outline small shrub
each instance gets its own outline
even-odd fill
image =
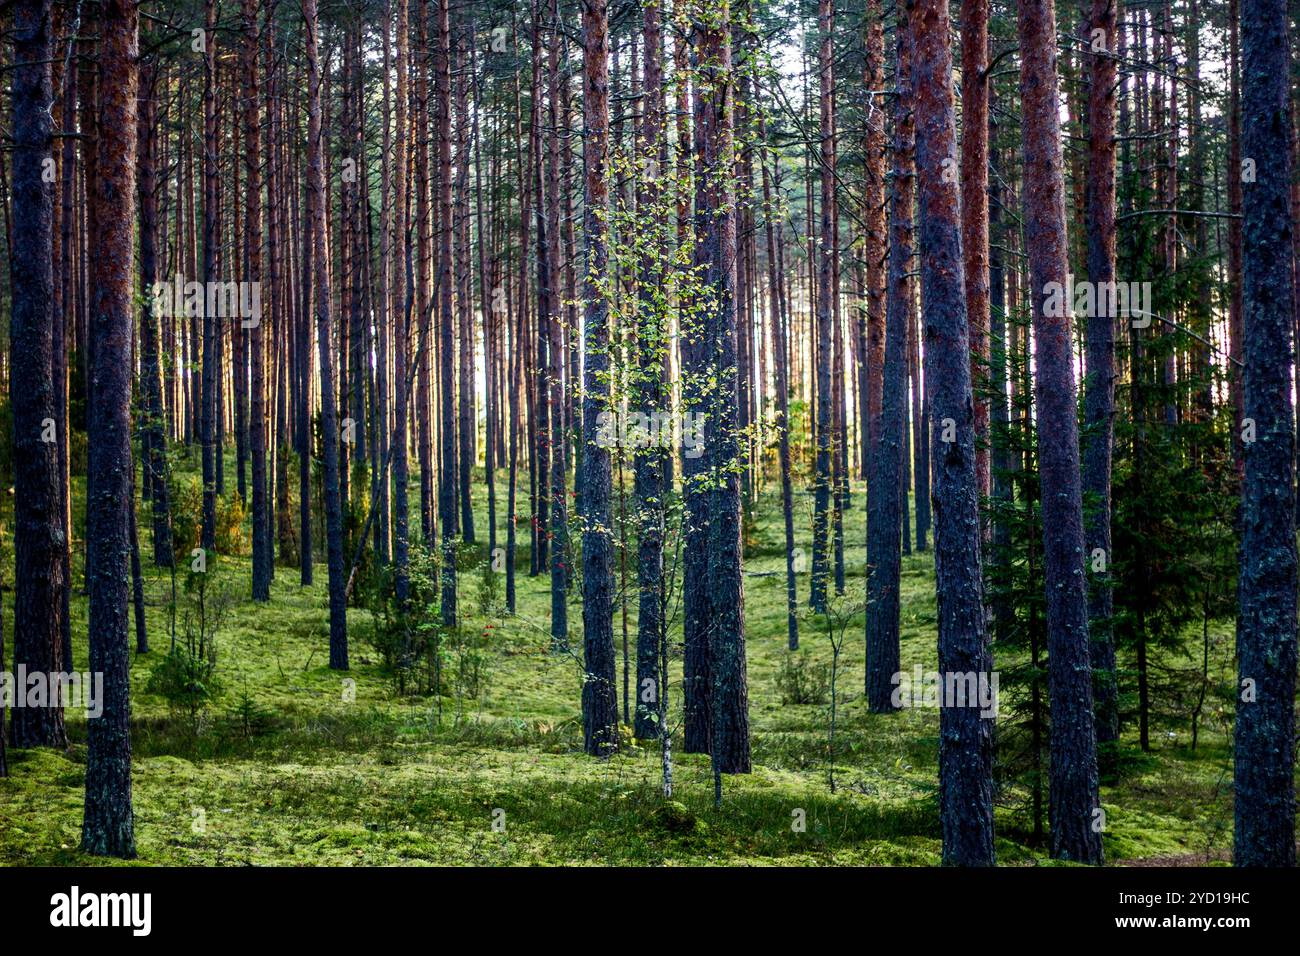
[[[783,705],[826,704],[830,682],[830,669],[828,663],[815,661],[804,651],[788,652],[782,660],[776,678],[776,684]]]

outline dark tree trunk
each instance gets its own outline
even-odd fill
[[[559,652],[566,651],[569,647],[567,609],[569,559],[568,536],[568,509],[564,382],[565,354],[559,286],[560,261],[559,210],[560,155],[559,106],[560,87],[559,72],[560,25],[557,0],[552,1],[552,33],[548,51],[548,143],[544,189],[540,160],[536,173],[538,191],[539,305],[538,320],[545,332],[547,364],[545,380],[549,435],[549,475],[544,479],[548,482],[549,512],[552,650]],[[539,306],[544,294],[546,304],[544,309]],[[541,89],[536,89],[533,96],[541,96]]]
[[[661,687],[659,668],[660,647],[666,627],[663,617],[664,591],[665,449],[657,438],[635,452],[634,485],[638,515],[638,609],[636,659],[636,705],[634,731],[639,739],[659,738],[662,729],[659,723]],[[664,158],[661,137],[663,122],[663,75],[660,53],[661,35],[660,0],[646,0],[643,16],[643,85],[644,109],[637,145],[637,160],[643,164],[637,203],[641,216],[658,214],[661,193],[655,173]],[[664,273],[657,259],[645,258],[638,279],[639,306],[638,325],[637,403],[643,415],[662,415],[666,406],[661,354],[667,346],[666,313],[661,312],[657,301]],[[669,223],[646,223],[667,246]]]
[[[683,448],[682,473],[683,517],[682,521],[683,675],[682,685],[684,714],[683,749],[685,753],[710,753],[712,728],[709,637],[710,629],[710,601],[707,589],[709,505],[705,456],[697,453],[687,454]],[[687,416],[705,415],[707,359],[702,322],[690,304],[685,305],[679,317],[679,336],[682,409]],[[691,157],[698,163],[704,148],[700,77],[692,70],[690,83],[695,119]],[[696,201],[694,236],[687,230],[681,241],[701,242],[708,200],[703,193],[705,178],[697,173],[694,180]],[[686,72],[688,37],[681,38],[676,69]],[[684,151],[685,124],[678,120],[678,150]],[[679,115],[684,112],[686,84],[682,84],[683,93],[678,100]],[[696,265],[708,261],[697,247]],[[689,201],[678,214],[689,217]],[[678,175],[689,174],[684,167]]]
[[[775,354],[773,363],[776,394],[776,417],[771,426],[779,430],[779,460],[785,541],[787,608],[787,640],[790,651],[799,647],[795,541],[793,515],[789,411],[789,370],[786,328],[789,322],[784,309],[783,280],[777,246],[783,239],[782,228],[772,197],[772,187],[765,151],[761,156],[765,230],[768,262],[771,337]],[[760,141],[766,142],[766,125],[764,117],[760,111],[759,124]],[[776,176],[776,189],[780,189],[779,164],[774,154],[772,163]]]
[[[409,280],[411,268],[408,216],[409,207],[407,162],[409,135],[408,127],[409,13],[408,0],[397,0],[396,28],[396,103],[394,157],[394,241],[396,250],[391,307],[393,330],[394,377],[392,459],[393,483],[393,551],[395,595],[399,607],[404,609],[409,597],[409,503],[408,499],[409,465],[408,460],[409,438],[408,420],[410,375],[408,371],[410,318],[413,293]]]
[[[157,65],[142,68],[139,104],[138,155],[138,174],[140,266],[140,283],[143,305],[141,317],[141,370],[145,407],[143,466],[152,508],[152,541],[155,566],[171,567],[174,561],[167,475],[165,419],[160,353],[160,318],[154,313],[152,290],[158,278],[157,245],[157,108],[156,99]],[[56,337],[55,349],[63,349],[63,343]]]
[[[203,107],[204,119],[202,264],[204,288],[209,290],[217,279],[218,233],[218,146],[216,84],[217,0],[206,0]],[[215,315],[206,307],[206,291],[202,322],[203,335],[202,352],[201,428],[203,487],[203,504],[200,546],[207,550],[215,550],[216,497],[218,493],[219,458],[223,451],[218,438],[218,419],[223,415],[217,394],[220,371],[218,363],[218,329]]]
[[[14,666],[50,676],[66,670],[58,610],[67,582],[63,573],[63,534],[57,437],[54,433],[58,405],[54,369],[53,325],[53,189],[43,181],[44,164],[52,160],[51,81],[51,6],[48,0],[24,0],[16,4],[14,22],[12,228],[10,267],[12,288],[11,343],[10,400],[13,411],[14,535]],[[14,707],[10,721],[14,747],[67,746],[62,706]],[[130,471],[129,446],[122,466],[124,478]],[[130,249],[125,252],[125,269],[130,267]],[[130,207],[123,213],[129,224]]]
[[[442,0],[438,7],[438,57],[436,63],[437,120],[441,131],[438,154],[439,165],[438,188],[439,216],[441,221],[438,266],[439,332],[441,364],[440,431],[442,461],[439,471],[439,519],[442,525],[441,611],[444,627],[454,627],[457,621],[456,512],[457,449],[454,395],[454,324],[452,277],[452,226],[451,97],[452,54],[449,9],[449,0]]]
[[[889,194],[889,243],[881,407],[879,435],[874,444],[874,461],[869,485],[867,532],[868,604],[866,619],[866,692],[870,711],[877,713],[893,711],[893,678],[900,666],[899,597],[901,530],[901,510],[904,503],[903,460],[905,454],[906,348],[910,285],[907,274],[912,256],[913,134],[911,74],[912,40],[910,28],[901,19],[896,32],[896,97],[893,154],[894,169]]]
[[[610,345],[608,303],[600,283],[608,270],[607,217],[609,42],[607,0],[590,0],[582,6],[582,32],[584,75],[583,108],[584,129],[586,266],[583,295],[585,301],[583,419],[583,493],[584,497],[583,574],[584,680],[582,694],[584,745],[587,754],[606,756],[617,748],[619,715],[615,682],[615,659],[612,628],[614,582],[610,508],[611,467],[609,450],[598,441],[598,418],[609,406]],[[551,452],[563,458],[558,448]]]
[[[1115,363],[1115,316],[1095,307],[1087,318],[1087,344],[1082,461],[1082,491],[1092,504],[1086,516],[1085,534],[1089,568],[1096,567],[1099,556],[1105,570],[1091,575],[1088,612],[1096,713],[1095,726],[1099,748],[1113,747],[1119,736],[1118,688],[1111,626],[1113,604],[1109,569],[1111,560],[1111,473],[1116,370]],[[1116,224],[1115,181],[1116,0],[1092,0],[1087,34],[1104,33],[1104,51],[1091,53],[1088,112],[1087,257],[1088,278],[1095,290],[1115,281]]]
[[[469,543],[475,542],[472,490],[473,470],[476,460],[477,434],[473,369],[474,334],[472,301],[473,267],[469,252],[470,234],[469,197],[470,136],[468,79],[465,70],[472,71],[466,38],[466,26],[463,22],[458,26],[456,106],[457,128],[457,168],[458,215],[455,220],[458,243],[457,255],[459,330],[457,339],[458,361],[458,454],[457,473],[460,511],[459,520],[462,541]],[[445,389],[452,389],[451,380],[446,380]]]
[[[251,288],[260,288],[262,224],[261,195],[261,146],[257,59],[258,49],[257,0],[241,0],[241,16],[244,35],[241,50],[245,172],[244,281],[255,284]],[[248,328],[247,344],[251,351],[250,445],[252,490],[252,597],[258,601],[269,601],[273,557],[267,498],[265,378],[265,350],[263,318]],[[241,322],[240,335],[245,329],[246,316]]]
[[[1258,158],[1255,180],[1244,187],[1242,312],[1244,352],[1244,421],[1255,423],[1255,441],[1245,443],[1237,629],[1236,633],[1239,681],[1234,742],[1234,861],[1237,866],[1295,866],[1294,717],[1297,660],[1296,617],[1297,562],[1293,500],[1294,463],[1289,339],[1293,323],[1294,279],[1290,258],[1293,227],[1289,203],[1291,167],[1288,139],[1288,8],[1282,0],[1242,0],[1242,79],[1242,156]]]
[[[833,304],[832,259],[834,254],[833,219],[834,198],[833,145],[834,52],[832,35],[834,20],[832,0],[819,0],[819,47],[818,60],[820,127],[819,140],[820,192],[820,226],[816,304],[816,403],[815,431],[816,451],[810,608],[816,612],[825,612],[830,543],[829,532],[831,489],[831,464],[833,424],[832,397],[832,322]]]
[[[305,22],[308,71],[308,149],[307,166],[310,233],[306,240],[313,246],[313,265],[312,282],[315,294],[316,324],[320,358],[320,397],[330,616],[330,668],[348,670],[348,647],[340,485],[339,440],[334,373],[331,304],[328,270],[326,228],[326,185],[322,128],[321,77],[316,0],[304,0],[303,9]]]
[[[131,764],[127,562],[130,554],[131,463],[132,219],[135,183],[138,8],[135,0],[104,0],[99,19],[101,81],[98,114],[97,176],[87,185],[96,228],[93,235],[91,324],[94,341],[92,370],[95,399],[88,409],[87,547],[89,670],[103,674],[103,711],[99,719],[87,721],[87,751],[82,850],[93,855],[133,858],[136,854],[131,793]]]
[[[956,150],[947,0],[914,0],[908,6],[915,47],[912,87],[915,92],[916,158],[920,224],[919,251],[925,318],[925,377],[930,405],[934,474],[936,591],[938,607],[939,674],[990,676],[993,660],[986,633],[982,578],[978,475],[976,466],[977,428],[971,381],[970,351],[963,272],[958,185],[945,173],[944,160]],[[940,804],[944,862],[950,865],[993,866],[993,720],[970,699],[944,702],[940,710]],[[955,426],[954,440],[946,440],[949,424]]]
[[[971,351],[972,382],[977,386],[985,375],[989,356],[989,196],[989,113],[990,81],[984,72],[988,58],[990,0],[969,0],[961,5],[961,105],[962,113],[961,162],[961,240],[964,257],[965,293]],[[990,493],[989,404],[986,398],[977,394],[974,398],[974,415],[977,492],[981,497]]]
[[[1034,325],[1038,440],[1043,520],[1051,718],[1050,814],[1054,857],[1099,865],[1102,861],[1096,750],[1090,670],[1077,423],[1069,316],[1046,316],[1044,306],[1051,283],[1066,288],[1068,270],[1056,49],[1054,0],[1021,0],[1018,25],[1022,63],[1021,72],[1022,132],[1025,166],[1023,204]]]
[[[751,770],[741,544],[741,500],[738,462],[741,452],[738,433],[736,258],[737,253],[735,195],[732,182],[733,90],[730,10],[725,1],[697,23],[698,85],[695,112],[700,149],[696,157],[698,258],[705,295],[703,322],[704,374],[712,386],[706,405],[705,454],[709,489],[706,563],[707,635],[710,685],[710,750],[715,778],[715,803],[721,799],[720,774],[747,773]]]

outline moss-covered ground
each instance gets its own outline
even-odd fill
[[[829,786],[828,703],[784,704],[778,680],[786,651],[783,531],[778,493],[769,485],[756,507],[746,553],[746,620],[754,773],[725,779],[723,806],[715,810],[707,757],[674,751],[675,804],[664,804],[657,743],[633,744],[604,762],[581,753],[579,662],[550,652],[548,578],[527,576],[527,547],[520,547],[518,615],[477,613],[478,572],[461,579],[464,627],[489,634],[486,673],[476,697],[400,697],[367,638],[373,619],[365,608],[350,609],[352,670],[346,675],[327,668],[326,570],[318,563],[315,585],[300,588],[296,568],[278,567],[269,605],[250,601],[247,557],[222,557],[222,574],[239,595],[218,637],[218,670],[225,692],[195,721],[146,689],[150,671],[167,646],[171,579],[148,561],[148,511],[140,512],[152,653],[132,656],[134,799],[140,863],[194,865],[309,864],[930,865],[940,861],[936,801],[938,711],[928,708],[871,716],[862,695],[864,645],[861,607],[850,621],[839,667],[834,793]],[[1122,774],[1103,790],[1107,860],[1200,863],[1223,860],[1231,840],[1230,754],[1224,725],[1208,719],[1194,752],[1184,731],[1157,734],[1151,754],[1140,754],[1127,728]],[[85,716],[69,714],[69,751],[10,751],[11,778],[0,781],[0,865],[51,865],[97,863],[78,851],[85,755]],[[936,634],[933,559],[926,552],[903,559],[902,668],[934,668]],[[1047,850],[1033,840],[1027,793],[1020,782],[999,792],[997,852],[1003,864],[1048,864]],[[845,526],[848,605],[861,593],[864,564],[864,497],[856,486]],[[823,621],[803,614],[800,621],[804,653],[825,664],[832,656]],[[75,660],[84,668],[86,649],[85,597],[74,595]],[[1230,668],[1230,622],[1214,624],[1214,670]],[[811,506],[806,494],[798,502],[797,528],[807,549]],[[487,513],[480,480],[476,506],[482,543]],[[635,662],[635,584],[627,624]],[[673,680],[674,727],[680,732],[679,685]],[[581,619],[575,594],[569,620],[578,639]],[[344,677],[355,680],[355,701],[345,700]],[[616,609],[615,632],[621,658],[622,616]],[[806,605],[808,575],[800,573],[800,597]],[[234,462],[228,459],[227,483],[234,487]],[[503,514],[505,473],[497,482]]]

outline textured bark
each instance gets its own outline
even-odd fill
[[[265,358],[266,351],[264,325],[269,318],[265,316],[246,331],[242,324],[237,334],[247,334],[247,343],[251,352],[250,419],[252,562],[252,596],[257,601],[269,601],[273,557],[267,496],[267,448]],[[262,153],[257,60],[258,49],[257,0],[241,0],[241,14],[244,37],[240,52],[242,73],[245,216],[243,240],[245,247],[243,281],[260,285],[262,274],[262,238],[261,173]]]
[[[989,80],[984,74],[988,58],[989,0],[967,0],[961,4],[961,101],[963,134],[961,140],[961,240],[964,257],[965,293],[970,334],[972,381],[978,386],[986,374],[989,352],[989,183]],[[977,488],[980,496],[990,494],[989,407],[988,400],[976,394],[974,401]]]
[[[48,106],[51,99],[51,6],[41,1],[24,0],[14,11],[13,129],[13,216],[9,246],[13,304],[9,327],[10,348],[17,359],[9,370],[9,401],[13,408],[14,548],[14,666],[49,676],[68,669],[58,613],[67,587],[61,553],[65,546],[57,436],[49,435],[49,426],[59,427],[59,405],[55,376],[55,343],[53,339],[53,185],[43,181],[44,164],[52,160],[53,140]],[[67,747],[63,712],[56,700],[51,707],[14,709],[10,723],[14,747]]]
[[[1051,282],[1065,288],[1068,270],[1053,0],[1023,0],[1019,8],[1018,28],[1022,61],[1021,72],[1022,134],[1025,164],[1023,202],[1035,344],[1037,422],[1043,521],[1051,719],[1050,813],[1054,857],[1099,865],[1102,861],[1101,834],[1095,823],[1100,808],[1090,672],[1078,438],[1069,318],[1046,316],[1044,306]]]
[[[703,318],[704,374],[712,386],[708,398],[704,456],[708,473],[707,598],[707,638],[710,684],[710,751],[716,784],[718,775],[750,772],[747,672],[744,633],[744,596],[742,575],[738,421],[736,265],[736,214],[732,168],[734,81],[732,72],[730,8],[726,2],[701,8],[696,19],[699,88],[694,109],[701,148],[696,155],[698,264],[704,289]]]
[[[609,407],[609,307],[601,286],[608,267],[607,225],[609,137],[608,12],[605,0],[590,0],[582,6],[584,158],[585,170],[585,233],[588,241],[583,293],[585,304],[583,418],[583,588],[584,676],[582,701],[585,752],[602,757],[617,749],[619,716],[615,682],[615,658],[612,627],[614,583],[612,526],[610,513],[611,467],[609,450],[598,441],[598,416]]]
[[[832,35],[834,20],[832,0],[819,0],[818,30],[819,36],[818,61],[820,130],[819,135],[820,227],[817,263],[816,324],[816,395],[815,438],[816,450],[810,607],[817,613],[825,610],[830,547],[829,528],[831,501],[831,463],[833,423],[832,398],[832,323],[833,302],[832,259],[834,254],[833,213],[834,204],[833,139],[834,56]]]
[[[886,221],[885,162],[886,144],[884,86],[884,26],[880,0],[867,0],[865,35],[864,87],[873,93],[867,106],[864,175],[863,231],[866,287],[866,325],[865,348],[862,365],[864,384],[861,389],[863,417],[862,425],[863,461],[862,478],[869,478],[872,472],[880,429],[885,338],[886,264],[888,242]]]
[[[867,529],[868,605],[866,616],[866,692],[870,711],[877,714],[894,710],[892,679],[900,666],[899,595],[902,506],[904,502],[903,461],[905,452],[906,348],[910,285],[907,275],[912,253],[913,156],[914,129],[912,113],[912,34],[907,22],[900,21],[896,34],[896,51],[893,171],[889,195],[889,245],[879,433],[873,444],[874,460],[869,483]]]
[[[768,294],[773,348],[776,415],[770,426],[779,430],[779,459],[783,520],[785,539],[787,610],[787,640],[790,651],[799,647],[797,586],[796,581],[789,413],[789,371],[787,337],[788,317],[785,313],[784,280],[778,246],[783,240],[782,224],[774,207],[767,160],[764,155],[761,160],[769,284]],[[772,162],[778,193],[780,188],[779,164],[774,154]],[[760,111],[760,139],[766,143],[767,136],[765,119]]]
[[[408,454],[409,444],[409,336],[411,307],[413,292],[409,279],[411,269],[409,232],[408,147],[409,140],[408,117],[409,23],[408,0],[397,0],[395,33],[396,41],[396,67],[394,155],[394,236],[398,253],[393,271],[391,308],[393,329],[393,414],[394,426],[392,459],[393,481],[392,503],[393,513],[393,551],[395,594],[399,607],[405,607],[409,594],[409,507],[408,494],[409,472]]]
[[[151,64],[141,68],[137,165],[139,206],[140,284],[143,306],[141,316],[141,372],[145,419],[143,426],[143,470],[152,510],[152,545],[155,566],[171,567],[173,560],[167,477],[165,419],[160,355],[161,337],[159,318],[153,313],[152,286],[158,278],[157,240],[158,231],[157,166],[157,65]],[[56,348],[63,348],[60,338],[55,336]]]
[[[970,348],[963,268],[958,184],[946,173],[944,162],[956,149],[947,0],[913,0],[907,10],[915,44],[912,84],[915,95],[916,155],[919,219],[919,255],[924,308],[925,374],[930,400],[934,475],[936,593],[938,608],[939,674],[991,674],[993,661],[986,633],[982,576],[978,478],[976,466],[977,425],[971,381]],[[940,808],[945,864],[988,867],[994,864],[992,722],[973,701],[945,701],[940,710]],[[955,440],[944,440],[949,421],[955,426]]]
[[[552,292],[550,245],[547,240],[546,198],[544,190],[541,145],[541,64],[542,60],[541,15],[538,0],[533,0],[532,101],[530,139],[537,238],[537,310],[535,318],[535,351],[532,355],[534,376],[530,376],[533,386],[530,421],[532,444],[530,458],[530,477],[534,486],[531,533],[532,541],[530,574],[537,575],[548,563],[549,484],[551,441],[549,401],[544,377],[547,366],[549,303]]]
[[[310,234],[308,240],[313,247],[312,282],[315,294],[316,326],[320,360],[321,422],[330,614],[329,661],[331,669],[348,670],[348,649],[340,483],[340,458],[333,353],[333,333],[326,224],[326,185],[322,128],[321,77],[316,0],[303,0],[308,71],[308,138],[307,173]]]
[[[455,220],[458,241],[457,258],[459,328],[457,339],[458,369],[458,394],[457,399],[459,525],[462,541],[475,543],[475,533],[472,494],[473,470],[476,461],[477,433],[473,369],[474,331],[472,298],[473,266],[470,255],[469,168],[471,164],[468,75],[473,66],[468,53],[468,31],[473,26],[462,22],[459,26],[456,47],[456,154],[458,214]],[[450,390],[452,386],[448,378],[444,387]]]
[[[379,245],[380,249],[379,273],[380,291],[374,314],[377,344],[374,378],[374,406],[376,450],[375,472],[378,491],[376,502],[378,517],[375,523],[375,548],[383,562],[391,561],[391,510],[392,488],[390,472],[398,441],[404,442],[405,434],[398,435],[392,421],[389,374],[395,340],[394,249],[403,250],[405,242],[393,242],[393,209],[397,199],[393,189],[393,135],[390,122],[392,111],[391,97],[392,51],[391,32],[393,13],[391,0],[386,0],[381,35],[382,59],[382,105],[380,209]]]
[[[203,107],[204,123],[202,174],[203,190],[202,271],[206,289],[217,280],[218,233],[218,138],[216,88],[217,0],[206,0],[205,26]],[[215,550],[216,497],[218,493],[218,470],[222,452],[218,437],[221,408],[216,399],[220,372],[218,362],[218,329],[215,316],[210,315],[205,303],[202,320],[202,378],[200,426],[202,449],[203,505],[200,544],[205,550]]]
[[[911,416],[913,465],[912,469],[913,499],[915,514],[915,545],[918,553],[927,550],[927,534],[930,528],[931,478],[930,450],[926,435],[930,419],[927,380],[923,375],[920,347],[920,336],[923,317],[916,314],[914,295],[909,300],[908,328],[909,332],[907,361],[910,374]],[[904,511],[904,530],[908,519]]]
[[[441,364],[440,424],[441,456],[438,496],[442,537],[441,608],[443,625],[449,628],[457,624],[456,514],[456,481],[457,467],[456,424],[454,398],[454,324],[452,277],[452,204],[451,109],[452,48],[449,9],[451,0],[441,0],[437,12],[437,32],[438,54],[435,66],[436,76],[437,118],[440,130],[438,152],[438,199],[440,224],[437,291],[439,296],[439,337]]]
[[[550,456],[548,476],[552,649],[561,652],[568,648],[567,604],[569,560],[568,535],[568,509],[564,383],[565,351],[558,277],[560,270],[559,241],[560,198],[559,194],[560,141],[559,124],[560,25],[557,1],[552,1],[552,29],[548,52],[548,146],[545,165],[545,189],[542,185],[542,168],[538,166],[539,320],[545,328],[547,365],[546,372]],[[539,306],[545,292],[545,308]],[[533,95],[540,96],[542,90],[536,89]],[[547,265],[543,274],[543,259]]]
[[[684,707],[683,752],[688,753],[709,753],[712,730],[709,637],[709,596],[707,590],[709,508],[705,456],[682,456],[683,537],[683,703]],[[707,357],[704,330],[695,310],[686,304],[679,315],[679,342],[682,377],[681,390],[683,412],[692,415],[705,414],[705,382]],[[691,111],[686,110],[686,83],[679,84],[678,150],[684,173],[688,163],[696,163],[703,150],[703,126],[700,115],[702,78],[692,69],[690,73]],[[703,192],[705,180],[696,167],[694,181],[696,204],[695,217],[681,241],[696,242],[701,251],[701,210],[708,208]],[[683,35],[675,46],[676,70],[684,74],[688,69],[688,45],[692,39]],[[690,111],[695,120],[689,131],[680,117]],[[678,209],[683,222],[690,216],[688,202]],[[692,145],[688,154],[684,144],[688,130]],[[703,260],[697,251],[696,265]]]
[[[636,654],[636,703],[634,731],[639,739],[657,738],[666,730],[661,721],[660,649],[666,632],[664,616],[665,588],[663,560],[665,511],[664,506],[666,449],[656,441],[636,450],[634,460],[634,486],[638,519],[638,608]],[[646,257],[638,277],[639,312],[637,330],[638,341],[637,402],[642,414],[652,415],[664,412],[666,403],[662,355],[667,345],[666,314],[659,310],[660,284],[663,280],[662,259]],[[663,74],[660,54],[661,36],[660,0],[646,0],[643,15],[643,92],[645,107],[637,141],[638,158],[657,167],[663,160]],[[657,178],[648,169],[638,180],[638,209],[657,211],[660,194]],[[666,224],[649,226],[666,239]],[[646,695],[647,681],[654,695]]]
[[[438,334],[435,340],[430,327],[433,321],[430,280],[433,256],[433,216],[443,225],[451,218],[444,214],[443,187],[450,191],[450,174],[443,178],[441,152],[446,148],[450,168],[450,129],[442,126],[442,73],[450,67],[442,61],[449,56],[438,32],[430,45],[428,4],[417,3],[410,9],[415,22],[415,45],[409,53],[414,81],[411,115],[415,195],[416,270],[413,295],[420,341],[431,343],[429,355],[415,357],[414,426],[419,467],[421,541],[426,550],[435,548],[434,488],[435,468],[432,428],[436,414],[442,429],[441,410],[432,380],[435,343],[439,359],[454,348],[453,319],[444,331],[441,298],[444,289],[450,301],[450,265],[446,284],[439,270]],[[434,184],[435,198],[430,198],[430,153],[429,62],[432,49],[436,100],[433,118],[438,124],[438,178]],[[449,229],[439,231],[439,263],[442,259],[442,240],[446,240],[449,261],[451,237]],[[440,482],[446,465],[438,461],[437,476]],[[454,522],[444,525],[444,534],[454,534]],[[441,512],[441,485],[437,494]],[[449,191],[445,206],[450,209]],[[446,97],[450,98],[450,80]]]
[[[94,339],[92,369],[95,400],[88,409],[87,547],[89,670],[103,675],[103,711],[99,719],[87,721],[87,748],[82,850],[93,855],[133,858],[136,852],[131,794],[131,765],[127,563],[130,554],[129,509],[133,507],[131,454],[132,314],[131,270],[137,115],[138,6],[134,0],[107,0],[101,5],[99,63],[101,76],[97,136],[97,176],[88,185],[89,202],[95,208],[93,236],[91,330]]]
[[[1229,349],[1228,391],[1233,420],[1231,435],[1233,459],[1239,475],[1243,471],[1242,421],[1244,417],[1243,372],[1244,357],[1242,284],[1243,240],[1243,198],[1241,138],[1241,65],[1239,45],[1239,0],[1229,0],[1227,14],[1229,26],[1228,60],[1229,88],[1228,127],[1228,162],[1227,189],[1230,217],[1228,224],[1228,273],[1230,285],[1228,331]]]
[[[1115,405],[1115,316],[1098,307],[1087,318],[1087,344],[1082,461],[1082,492],[1090,499],[1085,523],[1086,553],[1090,556],[1101,550],[1107,571],[1091,576],[1088,607],[1098,744],[1113,744],[1119,736],[1118,690],[1112,628],[1113,603],[1109,570],[1111,559],[1111,475]],[[1115,172],[1116,0],[1092,0],[1086,35],[1091,36],[1099,29],[1104,33],[1104,52],[1089,54],[1087,233],[1087,275],[1095,290],[1115,280],[1116,231]]]
[[[1239,866],[1295,866],[1294,713],[1297,662],[1296,613],[1297,563],[1293,499],[1294,461],[1289,339],[1294,319],[1294,279],[1290,258],[1293,227],[1288,199],[1291,170],[1289,143],[1287,6],[1282,0],[1244,0],[1241,76],[1242,156],[1258,158],[1255,181],[1244,186],[1242,313],[1244,353],[1244,419],[1255,423],[1255,441],[1244,443],[1237,631],[1238,689],[1234,743],[1234,863]]]
[[[50,424],[59,427],[54,351],[63,347],[53,341],[53,185],[42,181],[46,161],[52,161],[51,82],[51,7],[48,0],[26,0],[16,5],[14,26],[12,223],[9,247],[12,302],[10,332],[11,352],[17,359],[10,368],[9,397],[13,412],[14,536],[14,666],[48,675],[58,674],[72,665],[65,659],[59,613],[68,584],[64,575],[63,552],[65,546],[57,437],[50,435]],[[62,706],[14,707],[11,717],[12,744],[16,747],[67,746]]]

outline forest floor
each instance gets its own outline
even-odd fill
[[[856,606],[838,668],[834,792],[829,785],[828,703],[783,703],[781,672],[787,656],[783,533],[779,494],[771,484],[759,501],[746,543],[746,624],[754,772],[725,779],[723,804],[715,810],[708,758],[680,752],[680,652],[673,659],[674,805],[664,806],[658,742],[641,742],[604,761],[582,754],[579,659],[550,653],[548,577],[527,577],[526,526],[521,525],[518,615],[506,617],[479,570],[461,575],[463,628],[479,636],[478,675],[440,698],[400,696],[367,639],[374,618],[363,608],[349,609],[352,669],[347,675],[328,669],[326,567],[317,563],[314,586],[300,588],[297,568],[277,568],[269,605],[249,600],[249,558],[222,558],[222,576],[237,595],[217,639],[222,695],[196,720],[146,690],[151,670],[167,650],[171,578],[149,562],[147,509],[140,521],[151,654],[132,654],[133,778],[139,863],[179,865],[310,864],[933,865],[940,861],[937,797],[938,710],[924,707],[871,716],[863,698],[864,495],[856,485],[844,530],[849,594],[838,606]],[[1108,862],[1177,861],[1185,865],[1222,864],[1231,841],[1231,761],[1226,726],[1207,718],[1194,752],[1187,731],[1161,729],[1144,755],[1126,726],[1121,775],[1102,789]],[[83,797],[86,718],[69,712],[69,751],[10,751],[11,778],[0,781],[0,865],[65,865],[97,862],[78,851]],[[925,552],[903,558],[902,667],[933,670],[937,659],[933,561]],[[997,812],[999,863],[1013,865],[1049,864],[1046,848],[1034,840],[1029,796],[1023,773],[1000,789]],[[814,685],[832,653],[823,618],[800,619],[804,683]],[[1231,623],[1212,624],[1214,671],[1231,674]],[[86,661],[86,598],[74,591],[74,657],[83,669]],[[635,576],[629,560],[628,631],[635,670]],[[806,547],[812,496],[800,495],[796,523]],[[476,500],[481,553],[486,556],[486,502]],[[577,593],[569,615],[575,648],[582,645]],[[621,706],[622,615],[615,607]],[[505,513],[505,473],[497,481],[499,514]],[[808,574],[799,574],[801,606],[807,604]],[[523,475],[519,511],[527,513],[527,475]],[[346,701],[344,678],[355,680],[355,702]],[[228,458],[226,484],[234,488],[234,461]]]

